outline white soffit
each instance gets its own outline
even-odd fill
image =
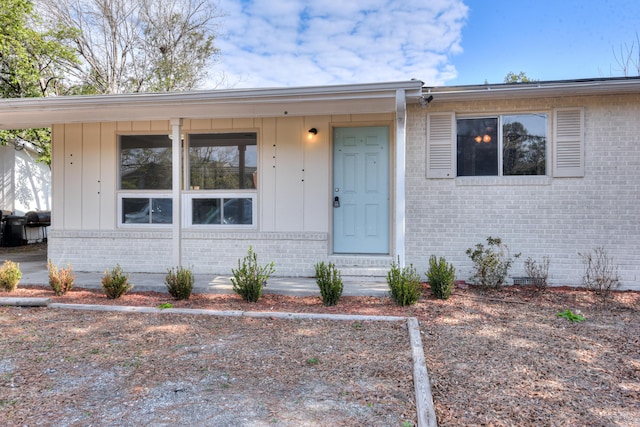
[[[397,89],[404,89],[409,102],[414,102],[422,94],[422,81],[413,80],[404,82],[272,89],[245,89],[201,91],[174,93],[153,93],[87,96],[12,99],[0,100],[0,129],[16,129],[32,127],[48,127],[54,124],[68,123],[155,120],[167,120],[174,117],[191,119],[210,118],[272,117],[378,113],[395,112]]]

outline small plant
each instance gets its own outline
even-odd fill
[[[392,262],[391,268],[387,275],[387,282],[389,286],[392,300],[401,306],[412,305],[418,301],[422,293],[422,287],[420,278],[412,264],[401,268],[398,263]]]
[[[19,282],[22,277],[22,273],[19,267],[19,264],[9,260],[5,260],[4,264],[0,268],[0,288],[7,292],[11,292],[15,290]]]
[[[429,269],[426,274],[432,293],[436,298],[445,300],[449,298],[452,292],[455,282],[455,269],[452,264],[451,266],[442,256],[438,261],[435,256],[431,256],[429,262]]]
[[[587,289],[594,291],[603,297],[607,297],[611,291],[620,286],[620,279],[618,273],[618,268],[613,259],[608,256],[604,247],[598,247],[594,249],[593,253],[579,254],[582,258],[585,266],[585,272],[583,278],[583,282]]]
[[[343,285],[340,272],[333,263],[326,264],[323,262],[315,264],[315,273],[316,282],[320,290],[323,303],[326,306],[332,306],[336,305],[342,295]]]
[[[466,254],[470,257],[474,264],[475,274],[470,278],[474,283],[485,289],[492,288],[498,288],[502,286],[515,259],[519,257],[520,253],[516,254],[511,258],[507,245],[502,244],[501,238],[494,238],[490,236],[487,239],[487,247],[480,243],[476,244],[474,248],[470,248],[466,250]]]
[[[257,254],[253,252],[251,245],[248,251],[248,255],[243,258],[242,263],[238,259],[238,269],[232,269],[233,277],[230,279],[233,286],[233,291],[242,297],[246,302],[257,302],[262,294],[263,287],[266,286],[267,280],[275,271],[273,262],[264,266],[260,266],[257,261]]]
[[[125,275],[119,264],[113,269],[105,271],[101,283],[102,287],[108,299],[116,299],[125,294],[133,288],[133,285],[129,284],[129,274]]]
[[[163,309],[168,309],[173,308],[173,305],[170,303],[162,303],[157,306],[157,308],[162,310]]]
[[[569,309],[567,309],[557,314],[558,317],[561,317],[566,319],[572,322],[577,323],[581,322],[586,320],[586,318],[578,313],[574,313]]]
[[[72,268],[69,263],[66,268],[59,268],[50,261],[48,262],[49,284],[57,297],[66,294],[66,292],[72,290],[76,276],[72,274]]]
[[[550,259],[548,256],[544,256],[542,262],[539,263],[531,258],[530,257],[525,260],[524,265],[525,271],[528,277],[532,279],[533,284],[537,289],[542,290],[546,289],[548,284],[548,274]]]
[[[317,365],[321,362],[320,361],[318,358],[314,357],[306,360],[307,365]]]
[[[182,300],[189,299],[192,292],[194,281],[194,276],[190,268],[184,268],[180,266],[175,271],[173,268],[169,269],[165,278],[165,282],[169,293],[175,300]]]

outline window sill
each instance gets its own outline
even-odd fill
[[[551,176],[484,176],[462,177],[456,177],[455,182],[456,186],[464,187],[469,186],[546,186],[551,185],[552,180]]]

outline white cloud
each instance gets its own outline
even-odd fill
[[[219,7],[225,15],[221,20],[222,32],[216,46],[221,49],[222,61],[216,65],[216,71],[223,71],[227,76],[229,84],[239,87],[299,86],[409,80],[414,77],[431,85],[455,78],[457,72],[450,61],[450,56],[461,52],[461,33],[468,11],[462,0],[395,0],[343,1],[309,0],[221,0]]]

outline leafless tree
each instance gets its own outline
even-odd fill
[[[612,48],[614,57],[618,65],[619,69],[618,71],[622,72],[624,76],[630,76],[635,75],[640,76],[640,36],[636,32],[636,40],[629,45],[625,43],[624,46],[619,46],[619,52],[617,52],[615,48]]]
[[[221,16],[209,0],[38,0],[50,26],[63,25],[77,30],[73,41],[74,47],[82,60],[82,64],[74,69],[74,74],[78,84],[84,87],[85,92],[96,93],[110,93],[189,90],[194,88],[206,78],[209,68],[218,60],[219,51],[213,46],[216,35],[216,21]]]

